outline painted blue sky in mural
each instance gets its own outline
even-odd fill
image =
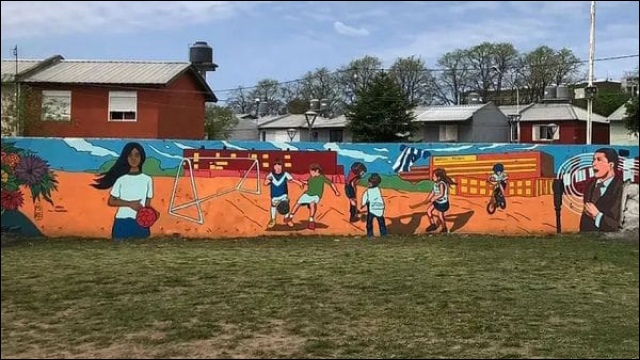
[[[344,144],[300,143],[292,144],[268,142],[189,141],[155,140],[141,140],[148,157],[158,159],[163,169],[171,169],[179,166],[184,150],[200,148],[215,149],[263,150],[318,151],[329,150],[338,152],[340,165],[348,169],[352,163],[358,161],[366,163],[369,171],[389,175],[394,173],[393,166],[400,154],[402,144]],[[33,141],[27,138],[9,139],[2,138],[2,142],[15,142],[18,147],[31,150],[43,156],[55,170],[75,172],[95,171],[107,162],[115,159],[128,141],[106,139],[102,140],[88,139],[40,139]],[[445,156],[507,153],[533,151],[541,151],[553,156],[556,170],[567,160],[578,154],[592,152],[599,147],[577,146],[559,146],[516,144],[407,144],[418,149],[427,151],[434,156]],[[634,147],[613,147],[619,150],[627,149],[632,157],[639,157],[638,145]],[[418,160],[415,165],[428,165],[428,158]]]

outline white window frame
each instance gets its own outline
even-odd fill
[[[451,143],[459,142],[459,128],[458,124],[440,124],[439,127],[439,142],[453,142]],[[452,132],[456,132],[454,136],[450,136]]]
[[[541,128],[545,127],[549,128],[549,124],[537,124],[532,126],[532,137],[533,141],[542,142],[548,142],[559,141],[560,139],[561,129],[561,125],[558,125],[557,131],[554,135],[553,139],[547,139],[549,138],[544,139],[540,138],[540,134]]]
[[[109,91],[109,97],[108,114],[107,114],[109,122],[126,123],[132,123],[138,121],[138,96],[137,91]],[[135,119],[112,119],[112,98],[135,98]]]
[[[511,141],[514,143],[519,143],[520,141],[521,135],[521,131],[520,124],[514,122],[510,124],[510,131]]]
[[[42,112],[41,117],[42,121],[53,122],[71,122],[72,100],[72,91],[64,90],[43,90],[41,102],[42,102]],[[47,105],[45,100],[48,98],[63,98],[61,97],[68,98],[67,110],[65,115],[55,114],[47,114],[45,110]]]

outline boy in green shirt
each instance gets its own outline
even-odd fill
[[[290,214],[285,218],[289,227],[294,227],[293,217],[302,205],[309,206],[309,215],[310,213],[308,229],[312,230],[316,229],[315,217],[317,212],[318,206],[324,193],[325,184],[329,184],[337,197],[341,196],[336,186],[327,178],[323,175],[321,166],[317,164],[310,165],[310,177],[306,183],[308,187],[307,192],[302,195]]]

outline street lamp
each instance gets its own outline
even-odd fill
[[[312,137],[312,133],[313,127],[317,118],[319,115],[316,111],[310,110],[305,113],[305,117],[307,122],[309,133],[309,142],[311,142]]]
[[[288,137],[289,135],[290,142],[293,142],[295,138],[298,133],[298,130],[293,128],[289,129],[287,131]]]

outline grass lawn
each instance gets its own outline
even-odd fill
[[[611,242],[585,237],[514,239],[451,236],[444,238],[393,238],[373,242],[357,239],[310,238],[285,240],[188,242],[169,240],[117,245],[106,242],[71,240],[29,243],[24,239],[17,245],[3,246],[1,253],[2,358],[16,357],[117,358],[156,357],[243,358],[247,357],[360,358],[490,357],[495,358],[639,358],[639,256],[637,242]]]

